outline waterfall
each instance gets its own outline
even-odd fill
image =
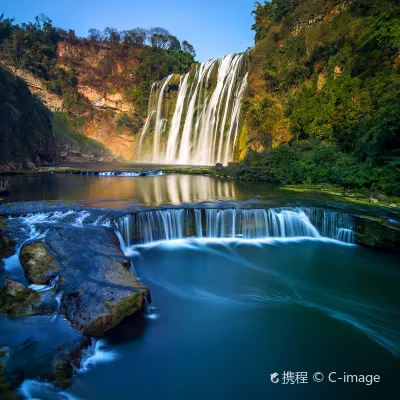
[[[162,134],[165,127],[166,120],[163,116],[163,102],[165,90],[166,86],[173,76],[174,75],[169,75],[161,87],[159,98],[157,104],[156,116],[156,120],[154,132],[153,147],[153,162],[159,162],[159,157],[160,139]]]
[[[354,228],[355,224],[354,217],[348,214],[332,211],[316,208],[306,208],[302,210],[309,218],[321,234],[323,236],[346,242],[353,243],[355,242]]]
[[[206,238],[232,238],[253,239],[276,238],[328,238],[348,243],[355,243],[355,221],[353,217],[344,213],[314,209],[286,208],[282,209],[171,209],[148,211],[142,211],[122,217],[117,220],[117,226],[121,234],[126,246],[149,243],[154,241],[178,239],[187,237]]]
[[[197,65],[188,73],[180,77],[172,118],[164,112],[170,108],[167,102],[171,102],[170,96],[165,97],[165,93],[174,92],[173,75],[169,75],[162,84],[156,83],[152,87],[149,103],[148,117],[142,131],[136,155],[135,161],[150,161],[159,163],[205,165],[212,165],[218,162],[226,165],[233,157],[239,126],[239,121],[241,102],[247,86],[246,54],[230,54],[218,59],[213,59]]]
[[[188,86],[188,82],[189,74],[186,74],[183,78],[181,77],[179,89],[177,102],[174,114],[171,122],[171,126],[169,134],[168,139],[166,150],[165,161],[168,163],[173,163],[175,160],[177,148],[178,143],[177,143],[180,127],[184,105],[184,99],[185,101]]]

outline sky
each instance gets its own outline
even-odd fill
[[[189,41],[195,48],[197,55],[196,59],[201,62],[227,54],[245,51],[249,47],[253,45],[254,39],[254,33],[251,29],[253,22],[253,17],[251,13],[254,8],[254,0],[117,0],[70,0],[66,1],[44,0],[0,0],[0,14],[4,12],[5,17],[13,17],[18,24],[33,21],[35,16],[44,13],[53,21],[53,25],[67,29],[73,29],[78,36],[86,36],[90,28],[102,30],[108,26],[123,30],[139,27],[146,28],[159,26],[168,30],[179,39]]]

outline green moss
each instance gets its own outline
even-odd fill
[[[142,304],[143,298],[143,293],[140,291],[137,292],[135,292],[130,296],[121,300],[116,307],[115,306],[116,310],[113,314],[112,320],[109,329],[117,325],[125,318],[131,315],[140,309]]]
[[[42,242],[37,242],[26,245],[22,249],[20,255],[20,260],[29,281],[36,284],[47,284],[50,280],[60,268],[52,255],[47,250]]]
[[[35,306],[39,304],[41,299],[41,294],[37,292],[27,289],[24,291],[18,293],[14,296],[10,296],[6,294],[6,290],[4,287],[0,292],[0,313],[6,313],[11,316],[16,317],[24,317],[28,316],[37,315],[37,313],[35,310]]]

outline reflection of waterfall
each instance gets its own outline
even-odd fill
[[[180,78],[178,91],[175,102],[170,94],[178,84],[174,79],[174,75],[170,75],[160,83],[153,84],[149,103],[148,117],[142,132],[136,156],[136,161],[150,161],[156,163],[210,165],[219,162],[226,164],[232,159],[237,137],[239,123],[240,105],[246,89],[247,83],[246,63],[244,54],[232,54],[196,65],[194,69]],[[173,109],[169,111],[171,104]]]
[[[228,200],[234,198],[238,195],[233,184],[229,181],[217,180],[201,176],[179,175],[168,175],[160,179],[156,179],[139,182],[133,189],[137,195],[139,201],[144,204],[164,204],[168,203],[178,205],[182,203],[207,201],[211,199]]]
[[[353,232],[355,225],[353,218],[349,215],[332,211],[327,211],[320,209],[297,209],[292,209],[194,209],[181,209],[144,211],[124,216],[117,221],[117,225],[126,245],[129,246],[140,243],[147,243],[160,240],[180,239],[185,237],[232,238],[254,239],[261,238],[293,238],[297,237],[328,238],[339,240],[348,243],[354,243],[355,239]]]

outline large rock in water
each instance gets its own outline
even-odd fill
[[[57,276],[60,269],[60,267],[51,254],[47,250],[42,242],[37,242],[26,245],[22,248],[19,259],[23,267],[28,280],[30,282],[35,284],[44,285],[48,284],[50,280]]]
[[[111,228],[96,226],[75,227],[70,226],[49,232],[45,240],[45,245],[54,253],[61,268],[59,289],[62,293],[61,306],[61,311],[74,328],[86,335],[99,337],[115,326],[126,317],[144,308],[144,295],[150,301],[149,289],[138,282],[134,274],[129,270],[130,260],[126,258],[120,248],[118,239]]]

